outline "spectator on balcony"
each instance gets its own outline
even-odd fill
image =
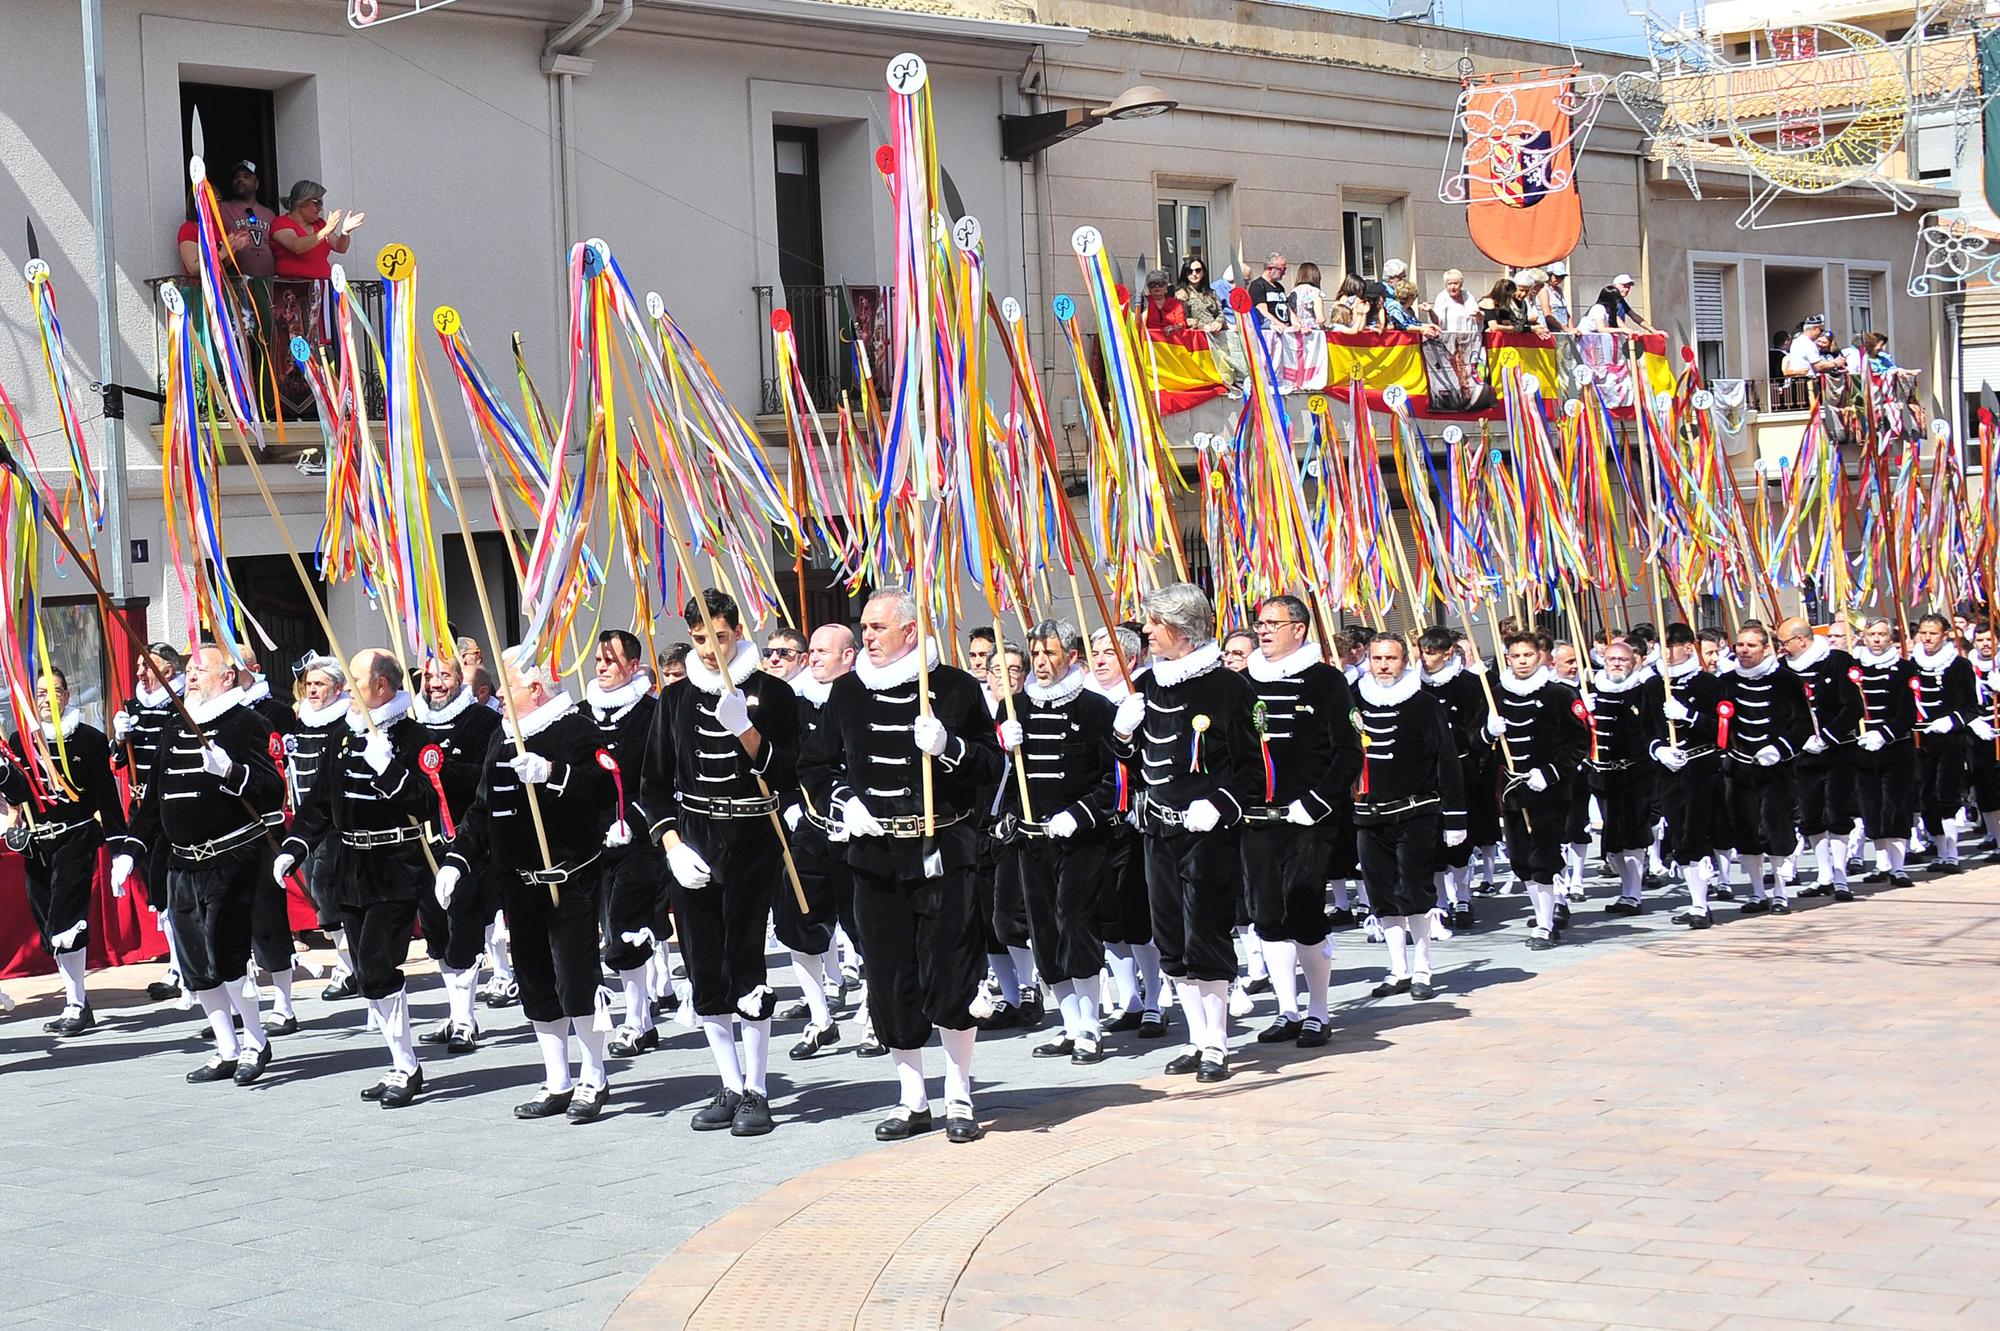
[[[1418,287],[1410,277],[1407,264],[1402,259],[1393,259],[1384,265],[1382,280],[1389,290],[1393,298],[1414,321],[1426,321],[1430,313],[1429,306],[1421,301]]]
[[[1242,342],[1227,318],[1223,302],[1211,285],[1204,258],[1191,257],[1183,260],[1174,294],[1185,306],[1189,326],[1209,337],[1211,349],[1220,359],[1232,384],[1239,383],[1247,376],[1247,365]]]
[[[1367,295],[1367,283],[1357,274],[1350,272],[1344,277],[1333,302],[1326,325],[1329,331],[1350,332],[1362,331],[1368,324],[1369,303]]]
[[[247,278],[271,278],[274,273],[275,258],[269,240],[276,217],[258,201],[259,177],[255,163],[244,159],[236,163],[230,179],[229,197],[219,202],[219,211],[237,270]]]
[[[1248,290],[1254,306],[1262,311],[1267,320],[1284,329],[1291,329],[1292,321],[1289,297],[1282,280],[1288,268],[1287,260],[1282,253],[1273,251],[1268,257],[1261,275],[1250,282]]]
[[[1153,268],[1146,277],[1146,290],[1142,305],[1144,326],[1148,332],[1181,333],[1189,329],[1188,311],[1183,301],[1171,294],[1169,287],[1170,280],[1165,268]]]
[[[366,215],[359,211],[336,210],[326,214],[324,206],[326,188],[313,180],[300,180],[286,197],[287,213],[274,222],[269,236],[274,252],[274,274],[277,278],[323,280],[330,279],[332,256],[348,252],[352,232],[361,225]]]
[[[1440,330],[1436,324],[1422,320],[1409,309],[1391,284],[1380,282],[1370,282],[1365,285],[1365,293],[1368,303],[1363,327],[1373,330],[1417,331],[1428,337],[1436,336]],[[1406,283],[1411,292],[1415,291],[1414,284]]]
[[[1635,279],[1628,274],[1619,274],[1612,283],[1601,289],[1596,300],[1577,327],[1577,332],[1631,332],[1651,334],[1656,332],[1630,304],[1629,298],[1636,285]]]
[[[1782,372],[1787,378],[1803,378],[1842,370],[1844,366],[1840,356],[1831,346],[1831,339],[1826,333],[1824,316],[1814,314],[1804,321],[1800,331],[1793,339],[1784,358]]]
[[[1527,306],[1514,279],[1504,276],[1496,280],[1486,297],[1480,300],[1477,307],[1480,331],[1526,332],[1531,329],[1531,317]]]
[[[1574,319],[1566,292],[1567,264],[1561,260],[1548,265],[1544,271],[1546,280],[1536,294],[1533,303],[1533,312],[1538,315],[1543,327],[1552,332],[1565,333],[1574,331]]]
[[[1443,274],[1443,287],[1435,298],[1433,304],[1436,321],[1445,333],[1461,333],[1478,331],[1480,322],[1478,302],[1466,291],[1464,274],[1454,267]]]
[[[1320,285],[1321,272],[1315,263],[1302,263],[1298,273],[1298,281],[1291,294],[1294,327],[1302,332],[1316,331],[1324,327],[1327,321],[1326,301]]]

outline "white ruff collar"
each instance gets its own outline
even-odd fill
[[[1668,681],[1676,682],[1686,679],[1700,672],[1701,666],[1698,652],[1690,654],[1685,660],[1677,664],[1668,664],[1665,668],[1665,674]]]
[[[1523,697],[1531,695],[1556,678],[1548,665],[1542,665],[1525,679],[1517,678],[1511,669],[1502,668],[1498,673],[1499,682],[1508,693]]]
[[[1031,699],[1039,703],[1050,704],[1060,704],[1068,702],[1083,690],[1087,677],[1081,667],[1073,665],[1063,677],[1049,684],[1043,684],[1031,675],[1024,683],[1024,690]]]
[[[1312,665],[1322,661],[1322,653],[1315,643],[1308,640],[1297,649],[1283,658],[1274,661],[1267,658],[1261,650],[1252,653],[1248,658],[1247,672],[1254,681],[1267,682],[1296,676]]]
[[[1413,697],[1421,686],[1422,680],[1420,669],[1407,669],[1394,683],[1386,685],[1379,682],[1372,672],[1365,672],[1356,683],[1356,689],[1369,705],[1382,707],[1399,705]]]
[[[1464,669],[1462,662],[1457,657],[1450,658],[1444,667],[1435,673],[1430,672],[1419,666],[1423,683],[1435,686],[1441,686],[1450,682],[1458,676]]]
[[[919,658],[915,649],[879,667],[867,659],[865,652],[857,656],[854,671],[869,691],[881,691],[902,686],[916,680]],[[939,660],[938,647],[935,639],[925,638],[923,645],[926,669],[935,669]]]
[[[823,707],[829,695],[832,681],[820,682],[808,670],[800,673],[792,684],[793,691],[815,708]]]
[[[427,699],[419,697],[413,700],[411,712],[419,722],[429,726],[449,724],[474,701],[474,694],[469,686],[462,686],[459,692],[441,707],[433,709]]]
[[[591,707],[601,712],[621,714],[649,691],[650,678],[644,673],[639,671],[624,685],[614,689],[606,689],[593,679],[585,685],[585,697]]]
[[[253,704],[271,697],[271,691],[268,681],[260,676],[256,676],[252,685],[244,691],[244,704]]]
[[[212,698],[190,697],[187,701],[187,709],[190,716],[197,725],[203,725],[244,702],[244,692],[239,688],[232,688]]]
[[[1912,654],[1919,667],[1927,672],[1941,671],[1957,658],[1958,652],[1955,643],[1947,639],[1935,654],[1927,654],[1920,643],[1912,644]]]
[[[145,707],[158,709],[166,707],[170,696],[183,694],[185,690],[185,677],[177,674],[164,689],[156,689],[141,685],[135,691],[135,698]]]
[[[81,714],[79,710],[72,708],[64,711],[60,718],[59,727],[62,740],[67,740],[72,736],[81,721]],[[48,721],[41,721],[38,726],[45,739],[55,740],[58,726],[52,726]]]
[[[302,725],[311,728],[322,727],[348,714],[350,710],[350,695],[343,690],[322,708],[316,709],[303,700],[297,704],[296,711]]]
[[[1796,657],[1787,658],[1786,664],[1795,671],[1804,673],[1812,670],[1824,660],[1830,650],[1830,645],[1826,639],[1815,636],[1809,646]]]
[[[1859,644],[1854,651],[1857,660],[1864,666],[1877,669],[1891,667],[1899,663],[1902,659],[1900,652],[1894,645],[1878,650]]]
[[[727,667],[730,688],[738,687],[757,670],[761,655],[755,644],[747,639],[741,639],[734,654]],[[725,690],[720,673],[708,668],[699,658],[696,652],[691,649],[684,661],[688,680],[698,691],[718,696]]]
[[[519,740],[537,735],[576,710],[577,703],[568,693],[558,693],[533,711],[521,716],[518,731],[509,725],[509,729]]]
[[[1622,694],[1640,686],[1654,677],[1654,672],[1650,666],[1641,666],[1636,668],[1622,680],[1612,680],[1606,672],[1599,672],[1594,679],[1594,687],[1598,693]]]
[[[368,718],[365,722],[358,712],[350,710],[347,722],[350,730],[357,735],[366,733],[372,724],[375,729],[385,729],[409,713],[412,706],[412,695],[407,691],[400,691],[380,707],[370,710]]]
[[[1153,665],[1153,675],[1165,687],[1171,688],[1196,677],[1221,664],[1221,650],[1219,645],[1211,640],[1176,660],[1157,659]]]
[[[1747,667],[1738,662],[1735,666],[1735,673],[1742,678],[1752,680],[1761,680],[1774,673],[1778,665],[1778,656],[1774,654],[1768,657],[1757,667]]]

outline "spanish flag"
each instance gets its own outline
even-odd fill
[[[1505,374],[1508,367],[1518,365],[1524,374],[1536,382],[1545,400],[1558,401],[1564,396],[1559,351],[1555,340],[1535,333],[1490,331],[1486,334],[1489,382],[1497,386],[1505,382]]]
[[[1226,377],[1212,350],[1206,334],[1196,330],[1147,329],[1144,341],[1137,349],[1141,372],[1162,416],[1187,411],[1228,391]]]
[[[1409,394],[1409,409],[1420,414],[1427,410],[1429,382],[1422,355],[1422,336],[1417,331],[1332,332],[1326,334],[1327,373],[1324,379],[1330,393],[1343,399],[1351,395],[1350,386],[1358,381],[1365,386],[1369,407],[1383,409],[1382,393],[1392,385],[1401,387]]]

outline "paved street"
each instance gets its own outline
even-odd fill
[[[1986,907],[2000,879],[1993,870],[1855,903],[1682,935],[1661,905],[1631,921],[1580,908],[1572,946],[1535,954],[1522,947],[1524,898],[1485,902],[1479,930],[1438,946],[1440,998],[1370,1002],[1381,950],[1340,934],[1335,1044],[1315,1055],[1250,1049],[1270,1002],[1244,1024],[1240,1077],[1215,1090],[1157,1076],[1169,1050],[1127,1039],[1091,1070],[1030,1059],[1026,1034],[980,1043],[980,1112],[996,1128],[978,1147],[876,1146],[869,1130],[892,1096],[887,1065],[842,1054],[774,1069],[779,1131],[758,1141],[689,1132],[685,1118],[714,1088],[706,1049],[678,1026],[665,1049],[613,1070],[613,1108],[599,1124],[517,1123],[508,1111],[539,1079],[539,1061],[518,1009],[498,1014],[479,1054],[429,1061],[435,1089],[409,1111],[384,1112],[357,1100],[385,1061],[356,1004],[322,1004],[302,982],[304,1033],[280,1042],[274,1070],[255,1088],[186,1086],[181,1075],[203,1057],[192,1015],[145,1004],[146,967],[96,977],[101,1029],[54,1050],[38,1026],[55,1008],[47,980],[8,985],[24,1005],[0,1024],[0,1324],[72,1327],[323,1327],[419,1316],[426,1325],[570,1327],[691,1325],[874,1326],[891,1310],[924,1326],[1100,1325],[1134,1298],[1161,1301],[1138,1325],[1283,1327],[1338,1307],[1341,1325],[1483,1325],[1601,1323],[1781,1330],[1783,1321],[1724,1321],[1791,1310],[1797,1325],[1960,1326],[1974,1299],[1999,1298],[2000,1185],[1979,1153],[1993,1145],[1994,1054],[1970,1035],[1994,1005],[1989,979],[2000,941]],[[434,975],[419,966],[419,1023],[443,1010]]]

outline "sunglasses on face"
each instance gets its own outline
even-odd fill
[[[766,647],[763,652],[763,656],[768,659],[794,659],[802,653],[797,649],[781,647]]]

